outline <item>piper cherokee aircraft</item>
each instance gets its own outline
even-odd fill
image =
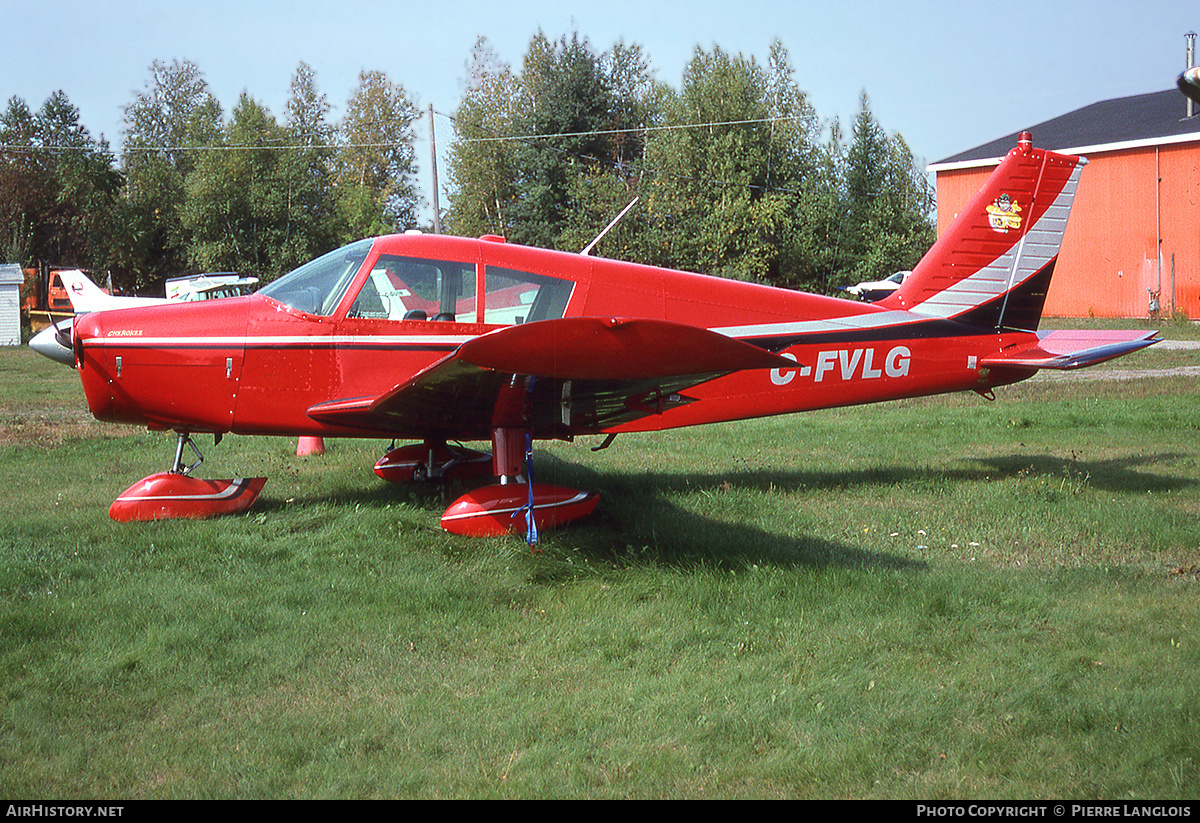
[[[118,521],[200,516],[245,510],[259,493],[266,478],[211,481],[190,475],[203,458],[192,439],[197,434],[350,437],[417,441],[388,451],[375,466],[376,474],[395,482],[482,478],[440,518],[445,530],[466,535],[527,534],[586,515],[597,506],[596,494],[535,483],[529,467],[535,440],[617,435],[968,390],[990,397],[994,388],[1028,378],[1041,369],[1073,369],[1117,357],[1157,342],[1154,331],[1036,331],[1084,159],[1034,148],[1027,133],[893,295],[872,304],[508,243],[500,239],[408,234],[361,240],[313,260],[248,297],[92,313],[74,320],[73,357],[94,417],[178,433],[173,468],[135,483],[114,502],[109,514]],[[457,443],[491,440],[491,455]],[[184,447],[194,450],[196,462],[184,466]]]

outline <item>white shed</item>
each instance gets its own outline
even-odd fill
[[[24,274],[18,264],[0,264],[0,346],[16,346],[21,344],[20,289],[24,282]]]

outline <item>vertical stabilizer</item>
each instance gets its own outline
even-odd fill
[[[900,289],[880,304],[923,315],[953,319],[980,327],[1036,331],[1085,159],[1034,148],[1027,132],[920,262]]]

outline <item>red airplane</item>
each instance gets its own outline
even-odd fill
[[[1155,331],[1036,332],[1084,159],[1036,149],[1026,134],[894,294],[873,304],[507,243],[497,236],[474,239],[413,233],[357,241],[310,262],[248,297],[102,312],[74,320],[74,359],[94,417],[178,433],[174,468],[134,484],[109,509],[117,521],[200,516],[246,509],[266,479],[210,481],[189,474],[202,458],[191,437],[198,434],[392,438],[417,442],[389,451],[374,468],[382,478],[399,482],[492,476],[448,507],[440,522],[450,532],[474,535],[524,533],[586,515],[598,504],[594,494],[533,483],[530,468],[533,441],[597,435],[639,432],[968,390],[990,397],[993,388],[1030,377],[1040,369],[1072,369],[1108,360],[1155,343]],[[492,455],[462,447],[456,442],[491,439]],[[185,445],[196,452],[195,464],[183,465]]]

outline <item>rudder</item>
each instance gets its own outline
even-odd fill
[[[904,309],[913,313],[957,320],[977,327],[1033,330],[1037,329],[1085,159],[1033,147],[1030,135],[1024,132],[1019,142],[927,253],[897,292],[879,303],[888,308]]]

